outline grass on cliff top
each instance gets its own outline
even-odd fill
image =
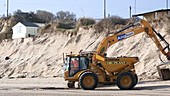
[[[42,33],[51,32],[68,32],[66,31],[74,32],[78,32],[78,30],[80,27],[88,30],[90,28],[94,28],[96,32],[100,32],[99,33],[103,31],[105,30],[103,29],[108,29],[112,30],[116,28],[117,30],[117,26],[115,25],[123,25],[127,24],[128,20],[129,19],[124,19],[120,17],[116,16],[114,16],[109,18],[98,20],[96,20],[92,18],[80,18],[79,20],[75,21],[56,21],[52,22],[49,24],[48,24],[43,28]]]

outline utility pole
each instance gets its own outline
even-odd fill
[[[129,16],[131,19],[131,9],[132,9],[130,5],[129,7],[129,11],[130,15],[129,13],[130,16]]]
[[[9,0],[7,0],[7,19],[9,15]]]
[[[168,10],[168,0],[166,0],[166,6]]]
[[[106,0],[104,0],[104,20],[106,17]]]
[[[135,15],[136,13],[136,0],[135,1]]]

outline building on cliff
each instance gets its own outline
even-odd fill
[[[46,24],[41,24],[29,22],[21,22],[23,23],[19,22],[13,27],[12,28],[13,32],[12,37],[12,39],[19,38],[25,38],[35,36],[39,35],[38,34],[38,30],[39,28],[44,26]]]
[[[133,17],[142,16],[143,16],[144,19],[148,21],[159,21],[164,19],[168,17],[170,17],[170,9],[159,9],[161,10],[157,10],[143,13],[133,15]]]

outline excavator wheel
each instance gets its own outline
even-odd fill
[[[97,86],[98,82],[98,78],[96,74],[91,72],[86,72],[82,74],[79,79],[79,84],[82,89],[87,90],[94,90]]]
[[[136,85],[136,79],[134,75],[132,73],[128,72],[124,72],[120,74],[119,74],[116,81],[118,87],[122,90],[130,90],[134,88],[134,85]]]
[[[138,82],[138,77],[136,73],[134,76],[136,80],[135,79],[136,83],[135,81],[134,85],[135,87]]]
[[[75,82],[69,81],[67,84],[68,88],[75,88]]]

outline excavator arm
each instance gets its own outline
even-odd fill
[[[104,56],[105,53],[110,46],[118,42],[133,36],[143,32],[146,32],[147,34],[153,41],[161,52],[166,56],[169,61],[170,59],[170,52],[169,43],[160,35],[162,34],[160,34],[154,30],[148,22],[144,20],[142,20],[138,23],[134,24],[132,24],[118,31],[113,33],[113,35],[109,36],[108,36],[102,40],[102,41],[97,48],[96,54],[100,56]],[[166,45],[166,47],[163,47],[160,42],[159,39],[163,41]],[[168,49],[166,53],[165,49]]]

